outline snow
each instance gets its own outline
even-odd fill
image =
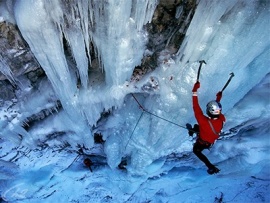
[[[49,79],[41,81],[36,90],[24,84],[17,101],[12,102],[1,101],[0,116],[0,172],[0,192],[2,200],[10,202],[269,202],[270,148],[269,131],[269,88],[270,82],[269,64],[270,60],[269,17],[269,2],[247,1],[200,1],[182,46],[177,54],[170,56],[165,49],[159,59],[160,64],[154,71],[141,77],[138,82],[130,80],[134,67],[140,64],[143,54],[149,54],[146,49],[147,35],[142,26],[151,20],[157,1],[127,1],[121,0],[99,1],[95,4],[91,4],[86,1],[77,1],[67,5],[57,0],[48,2],[42,1],[19,0],[14,3],[15,20],[21,32]],[[210,151],[203,152],[221,169],[220,173],[212,176],[208,175],[203,164],[192,153],[193,139],[188,136],[185,127],[186,122],[195,123],[191,103],[191,91],[199,65],[198,61],[203,59],[208,63],[202,67],[200,80],[201,84],[198,94],[202,108],[223,87],[232,71],[236,75],[223,93],[223,111],[227,119],[224,129],[225,136],[216,142]],[[26,131],[22,126],[30,116],[43,111],[45,107],[58,114],[53,113]],[[88,43],[92,39],[99,54],[98,59],[104,69],[98,70],[91,68],[88,73],[88,60],[91,50]],[[94,144],[93,133],[102,133],[105,144]],[[71,56],[66,55],[62,39],[64,35],[71,49]],[[83,160],[88,157],[93,161],[92,172],[83,164]],[[122,159],[127,161],[126,170],[120,170],[118,166]],[[3,72],[7,69],[1,61],[1,72],[9,76],[12,72]],[[57,109],[58,98],[64,109]],[[0,19],[7,17],[5,13],[0,15]],[[100,119],[100,113],[108,115]],[[78,88],[78,77],[82,83]],[[101,15],[101,11],[106,11],[106,15]]]
[[[218,141],[210,151],[205,153],[222,169],[219,174],[212,176],[207,175],[204,165],[189,151],[182,153],[174,153],[166,157],[161,158],[151,164],[148,168],[148,174],[140,176],[135,176],[121,170],[111,170],[106,163],[105,157],[90,155],[78,155],[67,150],[58,151],[55,147],[42,150],[29,151],[25,148],[21,148],[15,165],[10,166],[10,162],[1,161],[1,179],[5,179],[1,183],[2,198],[11,202],[86,202],[186,202],[266,202],[270,201],[269,190],[269,127],[267,119],[259,118],[247,125],[242,126],[242,131],[232,137]],[[92,173],[82,164],[85,157],[90,157],[93,162]],[[15,156],[16,151],[7,152],[3,149],[1,156],[5,155],[2,159],[10,159]],[[248,100],[248,95],[242,105],[252,105],[253,101]],[[2,177],[8,173],[9,178]],[[20,172],[16,173],[19,166]],[[101,149],[103,146],[95,146]]]

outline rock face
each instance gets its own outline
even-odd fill
[[[37,61],[36,61],[27,44],[21,36],[20,32],[16,26],[7,22],[3,22],[1,23],[0,24],[0,48],[2,55],[1,53],[2,58],[4,61],[8,66],[13,74],[15,78],[20,76],[20,75],[29,73],[29,72],[37,70],[39,68],[40,70],[40,67]],[[7,79],[1,72],[0,75],[0,80],[4,80]]]
[[[172,55],[176,53],[180,46],[196,8],[196,0],[188,0],[184,1],[180,0],[160,0],[159,5],[157,6],[152,19],[152,22],[144,26],[147,31],[149,36],[147,47],[149,55],[145,55],[140,66],[134,67],[133,78],[137,75],[142,75],[155,69],[161,61],[158,61],[159,57],[164,53],[167,55]],[[21,84],[17,82],[17,78],[23,78],[23,82],[27,84],[31,88],[35,87],[42,78],[46,77],[45,73],[35,58],[26,42],[25,42],[16,25],[4,21],[0,23],[0,101],[0,105],[5,101],[12,101],[18,97],[18,92],[24,91]],[[32,115],[31,118],[32,122],[41,120],[43,116],[37,115]],[[97,66],[100,64],[97,61],[96,56],[92,55],[91,58],[93,66]]]
[[[10,100],[16,97],[15,92],[19,84],[17,84],[16,79],[23,75],[24,75],[28,78],[30,83],[33,84],[37,81],[40,76],[44,76],[44,72],[35,59],[32,53],[27,44],[22,37],[16,25],[6,22],[0,22],[0,51],[1,49],[0,58],[0,99],[5,100]]]
[[[154,13],[151,24],[149,22],[145,27],[148,32],[149,36],[149,41],[147,45],[148,50],[152,53],[151,56],[145,56],[142,61],[141,67],[136,68],[135,75],[138,71],[138,69],[142,69],[143,72],[147,72],[153,70],[159,64],[158,59],[160,55],[165,52],[172,55],[176,53],[179,49],[188,27],[194,14],[196,7],[196,1],[194,0],[187,1],[175,0],[161,0]]]
[[[165,49],[166,49],[172,54],[176,53],[178,50],[184,37],[189,24],[195,11],[196,7],[195,1],[189,1],[183,2],[179,0],[173,1],[168,1],[162,0],[159,5],[158,5],[154,14],[152,22],[147,25],[147,30],[149,34],[150,38],[148,46],[149,50],[150,49],[154,52],[160,52]]]

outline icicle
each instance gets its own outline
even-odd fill
[[[84,38],[85,45],[87,52],[87,54],[88,58],[91,59],[90,43],[91,37],[90,33],[89,32],[89,23],[90,7],[88,2],[84,0],[80,0],[82,1],[79,1],[78,6],[79,12],[82,20],[80,21],[83,34]],[[90,59],[89,61],[89,62],[91,66],[91,60]]]
[[[6,61],[0,53],[0,72],[5,75],[8,80],[9,80],[11,84],[16,85],[16,82],[13,74]]]
[[[133,6],[132,6],[135,11],[134,15],[134,19],[136,23],[136,26],[138,30],[141,30],[146,23],[150,22],[154,13],[156,7],[158,3],[158,1],[156,0],[146,0],[148,1],[142,0],[137,0]]]
[[[66,21],[62,21],[58,22],[60,25],[61,30],[64,34],[64,35],[68,42],[70,47],[71,47],[72,54],[76,62],[78,71],[80,76],[80,80],[84,88],[87,88],[88,80],[88,61],[86,49],[87,47],[88,53],[89,56],[90,54],[88,38],[88,33],[84,33],[86,30],[82,27],[86,24],[88,24],[88,22],[84,22],[85,20],[87,21],[88,19],[86,14],[87,10],[87,6],[85,7],[82,2],[77,2],[79,3],[71,3],[62,8],[63,12],[63,18]],[[86,9],[86,12],[80,9],[80,11],[78,7],[84,8]],[[55,19],[56,21],[59,19]],[[86,15],[86,17],[83,16]]]
[[[140,64],[146,40],[146,36],[142,31],[143,25],[150,20],[155,9],[156,1],[149,3],[149,1],[144,1],[140,0],[136,1],[113,0],[106,2],[104,1],[100,1],[93,6],[93,14],[90,16],[94,16],[95,22],[99,27],[94,29],[93,38],[94,43],[97,45],[99,54],[104,67],[106,78],[106,83],[109,85],[118,85],[122,84],[129,79],[136,65]]]
[[[55,0],[15,1],[15,18],[22,34],[42,67],[45,71],[64,109],[73,121],[76,122],[76,132],[78,136],[83,136],[82,140],[87,140],[91,134],[88,127],[95,124],[104,110],[121,104],[126,93],[123,87],[126,81],[130,79],[134,68],[141,63],[147,39],[147,35],[143,30],[143,25],[151,20],[157,1],[147,1],[139,0],[135,1],[117,0],[102,0],[93,2],[81,0],[75,1]],[[101,65],[104,69],[105,75],[105,79],[95,85],[89,85],[89,78],[100,77],[100,72],[91,71],[91,74],[97,74],[96,76],[88,75],[88,65],[91,64],[92,46],[93,45]],[[83,88],[76,87],[80,81]],[[74,60],[73,62],[67,54],[71,54]]]

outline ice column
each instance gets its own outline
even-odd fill
[[[111,0],[109,1],[99,1],[92,5],[92,8],[90,9],[94,28],[93,36],[93,40],[97,47],[106,75],[106,83],[109,85],[119,85],[129,79],[135,66],[140,64],[145,47],[144,46],[147,39],[146,33],[143,32],[143,25],[151,20],[157,1],[129,0]]]
[[[68,65],[63,44],[63,32],[61,32],[61,28],[65,25],[64,22],[62,6],[60,8],[60,2],[54,1],[43,2],[42,0],[32,1],[29,0],[21,1],[20,0],[15,2],[14,10],[16,22],[25,40],[26,40],[35,56],[45,71],[56,93],[61,101],[63,107],[68,114],[70,118],[74,123],[74,131],[78,137],[81,137],[80,141],[85,140],[90,142],[83,143],[87,146],[91,145],[90,137],[91,133],[88,124],[82,115],[82,113],[78,107],[76,102],[78,98],[76,97],[77,85],[76,69]],[[51,5],[50,14],[46,9],[45,4]],[[69,32],[70,36],[77,40],[78,36],[73,36],[72,32]],[[75,45],[74,50],[78,47]],[[53,20],[57,19],[57,21]]]
[[[131,0],[102,0],[98,1],[74,0],[69,1],[61,0],[16,0],[14,6],[15,19],[21,32],[41,66],[45,71],[51,83],[65,110],[76,125],[76,129],[74,129],[79,136],[84,136],[86,141],[90,130],[89,126],[93,126],[99,118],[101,112],[114,106],[124,98],[125,94],[121,93],[121,85],[131,77],[134,67],[141,63],[141,59],[144,53],[147,36],[143,29],[143,25],[151,20],[157,1]],[[94,49],[105,72],[105,83],[97,87],[90,87],[88,80],[89,78],[88,72],[91,65],[91,53]],[[111,90],[118,92],[120,96],[115,99]],[[96,96],[96,91],[100,92],[105,91],[104,96],[100,94]],[[82,88],[79,87],[78,83],[82,83]]]

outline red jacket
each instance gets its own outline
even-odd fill
[[[226,120],[224,115],[222,114],[220,114],[219,118],[212,119],[204,115],[202,110],[201,109],[199,104],[197,95],[193,95],[192,97],[194,114],[197,121],[199,125],[199,129],[200,131],[199,135],[201,139],[210,143],[214,143],[216,139],[218,139],[219,136],[214,133],[208,121],[209,120],[212,124],[213,127],[217,133],[220,133],[223,127],[223,124],[225,121]]]

